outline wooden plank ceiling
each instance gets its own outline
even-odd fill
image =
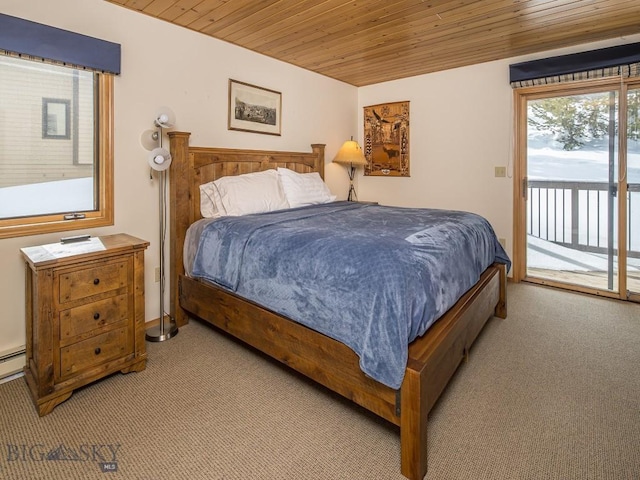
[[[632,34],[640,32],[640,0],[299,0],[106,0],[112,3],[167,21],[356,86],[363,86],[478,63]]]

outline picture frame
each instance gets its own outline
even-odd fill
[[[228,129],[249,132],[281,136],[282,93],[276,91],[236,80],[229,79],[229,98]]]
[[[48,98],[42,98],[42,139],[70,139],[70,100],[66,99]]]
[[[381,104],[364,107],[364,145],[363,152],[367,161],[364,174],[371,176],[410,177],[409,135],[410,117],[409,101],[398,102]]]

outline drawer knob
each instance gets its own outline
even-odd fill
[[[100,315],[97,311],[93,316],[94,320],[99,320],[100,316]]]
[[[94,286],[95,285],[98,285],[100,283],[100,279],[99,278],[95,278],[93,281]]]
[[[101,351],[100,347],[96,347],[94,351],[95,355],[99,355],[101,352]]]

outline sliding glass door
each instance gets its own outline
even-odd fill
[[[561,85],[529,88],[516,95],[517,117],[516,213],[514,278],[618,298],[640,301],[640,82],[628,82],[618,79],[581,84]]]
[[[527,211],[526,276],[553,283],[566,283],[601,291],[618,292],[617,223],[618,166],[619,162],[617,144],[618,93],[614,91],[594,92],[529,99],[527,106]]]

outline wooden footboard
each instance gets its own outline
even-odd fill
[[[400,427],[401,447],[401,471],[408,479],[423,479],[427,469],[427,416],[461,362],[467,357],[470,348],[485,323],[504,302],[501,294],[505,269],[503,265],[494,265],[484,272],[479,282],[421,337],[410,345],[408,364],[401,390],[396,391],[364,375],[360,369],[357,355],[343,344],[214,285],[184,276],[180,280],[180,304],[187,312],[219,328]]]
[[[314,145],[311,153],[213,149],[188,147],[189,133],[171,132],[171,153],[173,158],[170,199],[171,209],[171,314],[180,326],[186,323],[189,316],[198,317],[261,351],[400,427],[401,447],[401,472],[412,480],[423,479],[427,469],[427,416],[460,364],[468,355],[469,349],[488,319],[494,315],[506,317],[506,267],[495,263],[483,273],[479,282],[422,336],[410,344],[407,368],[401,390],[394,390],[364,375],[360,369],[358,356],[343,344],[212,284],[185,276],[182,260],[182,253],[187,227],[199,218],[199,185],[221,176],[284,166],[300,171],[322,171],[324,163],[324,145]]]

